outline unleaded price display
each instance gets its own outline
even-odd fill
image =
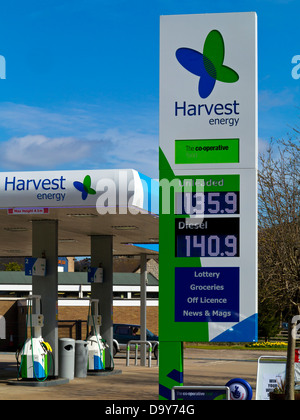
[[[206,214],[230,214],[239,214],[240,210],[240,197],[239,192],[235,192],[192,192],[176,193],[176,209],[175,214],[197,215]]]

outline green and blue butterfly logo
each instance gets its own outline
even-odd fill
[[[203,54],[197,51],[189,48],[179,48],[176,52],[176,57],[180,64],[187,70],[200,78],[198,89],[200,97],[204,99],[208,97],[212,92],[217,81],[227,83],[234,83],[239,80],[239,76],[237,72],[231,68],[223,64],[225,56],[225,46],[223,38],[220,32],[216,30],[212,30],[207,36],[203,48]]]
[[[96,193],[96,191],[92,188],[91,187],[91,179],[90,175],[86,175],[83,181],[83,182],[76,181],[72,183],[76,189],[81,192],[82,196],[82,200],[86,200],[89,194],[90,195],[95,195]]]

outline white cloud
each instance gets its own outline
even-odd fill
[[[34,168],[52,168],[60,165],[66,163],[74,162],[78,160],[83,156],[89,152],[90,146],[78,139],[72,137],[50,138],[43,135],[28,135],[23,137],[14,137],[6,142],[2,143],[0,148],[4,166],[14,169],[27,168],[33,167]]]
[[[277,92],[269,90],[265,90],[259,91],[259,110],[262,111],[268,111],[274,108],[276,108],[288,106],[295,105],[295,102],[294,93],[292,92],[288,89],[286,89]]]
[[[51,136],[58,133],[68,134],[85,130],[92,130],[100,127],[98,111],[94,112],[91,110],[69,106],[63,109],[52,110],[20,104],[10,103],[0,103],[0,127],[1,127],[15,134],[18,134],[26,132],[32,134],[40,134],[41,132],[46,135]]]
[[[133,168],[147,175],[157,177],[158,175],[158,137],[155,135],[139,133],[140,132],[122,132],[119,130],[115,129],[113,130],[107,130],[104,134],[102,138],[106,143],[110,145],[109,149],[105,151],[105,156],[107,161],[117,168]]]
[[[128,114],[111,112],[111,107],[107,108],[96,105],[77,106],[73,104],[60,110],[51,110],[19,104],[7,103],[0,103],[0,143],[1,165],[4,170],[66,169],[133,168],[150,176],[158,177],[158,134],[156,134],[156,122],[153,117],[153,113],[142,110],[135,114],[132,109],[127,109]]]
[[[121,134],[118,130],[109,130],[96,140],[90,140],[72,137],[62,137],[52,138],[41,135],[29,135],[22,137],[13,137],[7,141],[0,143],[0,150],[2,165],[5,170],[22,170],[53,169],[57,168],[64,169],[77,168],[75,169],[130,168],[135,169],[150,176],[157,176],[158,170],[158,152],[156,149],[156,138],[145,135],[140,135],[136,133],[125,133]]]

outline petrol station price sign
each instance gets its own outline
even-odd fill
[[[256,13],[230,13],[229,14],[166,16],[161,17],[160,100],[160,178],[161,192],[160,231],[160,325],[160,340],[181,341],[255,341],[257,337],[257,122],[256,29]]]
[[[160,286],[159,309],[160,363],[160,397],[169,398],[172,381],[182,382],[183,352],[180,344],[184,341],[218,342],[248,342],[257,340],[257,26],[255,13],[230,13],[220,14],[161,16],[160,93],[160,143],[159,160],[160,182]]]

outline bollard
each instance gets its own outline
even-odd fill
[[[83,378],[87,377],[88,354],[88,344],[86,341],[80,340],[76,340],[75,343],[75,377],[79,378]]]
[[[63,378],[67,378],[71,380],[74,379],[75,356],[75,340],[68,338],[60,338],[59,341],[59,377]]]
[[[130,348],[130,344],[135,344],[135,366],[137,366],[137,361],[138,345],[141,344],[145,344],[149,346],[148,366],[149,367],[151,367],[152,353],[152,345],[150,341],[132,340],[131,340],[127,343],[126,356],[126,366],[129,366],[129,360]],[[154,343],[159,343],[155,341]]]

